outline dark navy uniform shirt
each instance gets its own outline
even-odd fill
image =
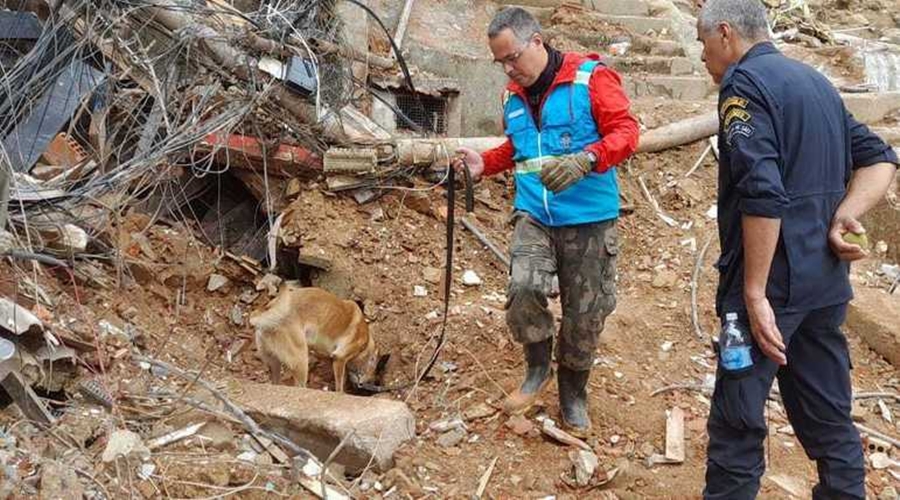
[[[847,263],[839,260],[829,247],[827,237],[833,216],[844,195],[852,170],[882,162],[898,162],[893,150],[848,113],[839,94],[825,77],[807,65],[785,57],[769,41],[755,45],[738,63],[729,68],[722,80],[719,99],[719,234],[722,254],[718,263],[720,278],[716,307],[720,317],[727,312],[744,310],[743,297],[744,258],[742,228],[742,214],[781,219],[781,231],[765,293],[776,312],[806,311],[846,302],[852,298]]]

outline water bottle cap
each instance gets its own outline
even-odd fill
[[[733,312],[728,312],[730,313],[726,313],[725,319],[727,320],[725,321],[736,321],[738,316],[737,317],[737,313]]]

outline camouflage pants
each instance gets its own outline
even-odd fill
[[[531,343],[545,340],[553,336],[554,318],[548,307],[548,296],[554,274],[558,276],[562,309],[562,321],[557,344],[557,360],[562,366],[579,371],[591,369],[597,342],[606,318],[616,307],[616,258],[618,247],[615,220],[567,227],[546,227],[520,210],[514,214],[515,228],[511,244],[511,264],[506,319],[515,341],[522,343]]]

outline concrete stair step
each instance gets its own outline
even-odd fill
[[[605,59],[608,65],[612,67],[622,74],[641,73],[652,73],[656,74],[677,76],[692,75],[694,71],[694,65],[687,57],[648,56],[636,55],[622,56],[608,57]]]
[[[717,88],[708,76],[679,76],[657,75],[626,75],[623,79],[623,84],[627,94],[633,99],[648,97],[666,97],[681,100],[703,100],[715,96]]]
[[[604,14],[615,15],[638,16],[647,16],[651,14],[649,4],[640,0],[582,0],[582,6]]]
[[[598,19],[608,23],[617,25],[622,27],[634,34],[645,34],[651,30],[659,34],[662,30],[671,31],[671,25],[670,20],[644,16],[618,15],[608,15],[605,14],[594,16]]]

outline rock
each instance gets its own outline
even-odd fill
[[[230,312],[230,319],[233,324],[240,327],[243,323],[243,314],[242,310],[239,305],[235,304],[232,308]]]
[[[216,421],[210,421],[204,425],[196,435],[203,440],[204,446],[219,450],[228,450],[236,448],[235,439],[235,435],[228,426]]]
[[[42,464],[41,471],[40,498],[50,500],[81,500],[84,494],[84,489],[74,469],[64,464],[53,461],[47,461]]]
[[[599,463],[599,459],[593,452],[585,450],[574,450],[569,452],[569,457],[573,464],[576,483],[583,487],[589,484]]]
[[[880,452],[876,452],[869,455],[869,459],[873,468],[877,470],[885,469],[892,466],[894,462],[886,453]]]
[[[413,289],[413,296],[416,297],[426,297],[428,294],[427,290],[424,286],[416,285],[415,285]]]
[[[897,489],[892,486],[887,486],[889,487],[884,488],[878,496],[876,500],[897,500],[900,496],[898,493]]]
[[[516,415],[509,418],[505,424],[507,428],[508,428],[514,433],[521,436],[527,434],[534,429],[534,424],[526,417],[520,415]]]
[[[229,284],[230,280],[226,277],[222,275],[214,273],[210,275],[207,285],[207,291],[211,292],[215,292],[222,289]]]
[[[267,274],[257,282],[254,290],[261,291],[265,290],[269,297],[273,297],[277,295],[278,289],[283,280],[281,277],[273,274]]]
[[[248,289],[243,292],[239,298],[240,301],[245,304],[251,304],[259,297],[259,293],[253,290]]]
[[[129,306],[123,310],[120,310],[119,314],[122,319],[126,321],[131,321],[138,316],[138,312],[137,308],[133,306]]]
[[[469,286],[478,286],[482,284],[482,280],[474,271],[470,270],[466,270],[462,277],[462,281],[464,285]]]
[[[105,449],[102,455],[103,462],[108,463],[113,461],[119,457],[129,457],[133,455],[142,460],[147,460],[150,456],[150,451],[144,444],[138,434],[128,430],[116,430],[110,436]]]
[[[492,416],[497,412],[497,409],[490,406],[483,402],[472,405],[466,409],[463,414],[466,421],[475,420]]]
[[[651,286],[658,289],[670,289],[674,287],[678,279],[678,275],[673,271],[668,269],[664,269],[657,272],[652,281]]]
[[[867,411],[865,407],[858,401],[854,401],[852,405],[851,412],[851,417],[854,422],[864,423],[866,419]]]
[[[436,441],[439,446],[446,448],[452,447],[457,445],[465,438],[466,434],[465,430],[459,428],[455,428],[440,435]]]
[[[290,386],[258,384],[243,380],[228,380],[227,393],[234,403],[245,410],[250,416],[268,428],[289,438],[324,461],[342,440],[352,433],[341,453],[335,458],[335,462],[345,465],[349,474],[359,474],[371,460],[378,470],[386,471],[391,468],[394,452],[403,443],[415,437],[415,417],[405,403],[388,399],[361,397]]]
[[[444,272],[440,269],[432,267],[426,267],[423,272],[423,279],[429,283],[436,284],[440,282]]]
[[[444,433],[456,428],[466,429],[465,423],[461,419],[454,417],[439,420],[434,422],[429,425],[429,429],[437,433]]]

